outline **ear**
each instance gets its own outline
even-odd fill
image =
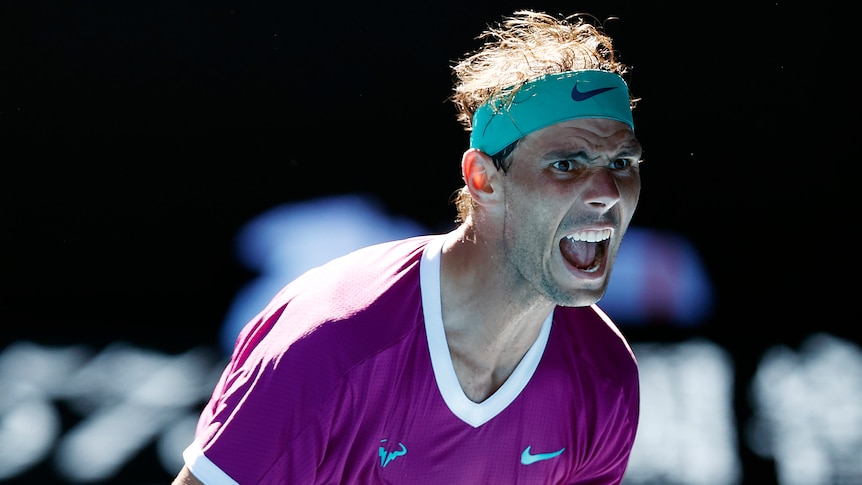
[[[475,149],[470,149],[463,154],[462,159],[462,175],[465,181],[466,186],[474,200],[481,204],[486,204],[497,198],[498,194],[494,191],[497,184],[498,171],[491,157],[479,150]]]

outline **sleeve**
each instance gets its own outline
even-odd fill
[[[298,344],[294,338],[287,338],[274,321],[286,317],[282,308],[268,314],[264,313],[238,337],[235,350],[199,418],[193,442],[184,454],[184,460],[194,474],[206,484],[314,483],[318,465],[322,460],[334,415],[331,394],[336,382],[321,375],[319,362],[324,354],[318,345]]]

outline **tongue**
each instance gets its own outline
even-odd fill
[[[587,269],[593,266],[595,261],[598,244],[581,241],[573,241],[568,238],[563,238],[560,243],[560,248],[563,256],[572,265],[581,269]]]

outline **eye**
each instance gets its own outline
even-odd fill
[[[635,162],[634,160],[627,158],[617,158],[609,164],[609,168],[616,170],[623,170],[628,168],[632,166]]]
[[[551,166],[555,169],[564,172],[568,172],[576,169],[577,165],[575,161],[571,160],[560,160],[552,163]]]

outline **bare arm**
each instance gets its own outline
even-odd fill
[[[203,485],[203,483],[194,476],[188,468],[187,466],[183,466],[178,474],[171,484],[172,485]]]

